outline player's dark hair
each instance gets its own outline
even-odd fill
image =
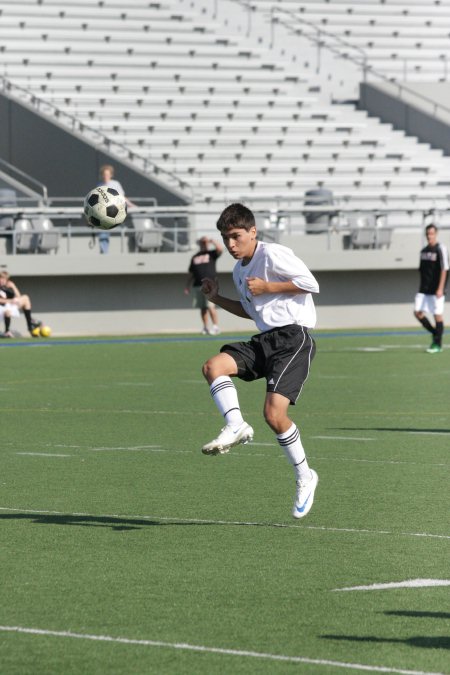
[[[217,222],[217,228],[222,234],[234,228],[243,229],[248,231],[253,227],[255,227],[255,219],[251,210],[239,203],[234,203],[225,208],[221,214]]]
[[[435,229],[433,230],[438,231],[438,228],[432,223],[428,225],[427,225],[425,229],[425,232],[427,233],[430,231],[428,230]]]

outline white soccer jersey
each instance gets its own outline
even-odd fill
[[[100,186],[105,185],[118,191],[119,193],[120,194],[124,196],[125,194],[124,190],[120,182],[114,179],[112,179],[106,182],[102,181],[97,184]]]
[[[246,312],[255,322],[260,331],[266,331],[276,327],[292,324],[302,325],[312,329],[316,323],[316,311],[311,293],[319,293],[319,286],[316,280],[304,263],[294,255],[291,249],[278,244],[259,242],[251,260],[247,265],[243,265],[242,261],[238,261],[233,270],[233,278],[242,305]],[[284,281],[291,281],[307,293],[298,294],[282,293],[276,294],[270,293],[252,296],[245,280],[249,277],[257,277],[269,282]]]

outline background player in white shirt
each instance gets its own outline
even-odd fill
[[[265,378],[267,383],[264,411],[265,420],[275,433],[278,441],[295,471],[297,489],[292,515],[296,518],[303,518],[311,509],[318,480],[317,473],[309,468],[301,441],[299,431],[288,415],[289,405],[294,405],[309,374],[310,364],[315,352],[315,344],[307,329],[315,327],[316,315],[311,293],[319,292],[318,283],[303,262],[287,247],[258,241],[253,213],[242,204],[232,204],[223,211],[217,223],[227,250],[237,262],[233,271],[233,278],[240,300],[234,300],[221,296],[216,279],[204,279],[202,289],[209,300],[237,316],[253,319],[261,332],[248,341],[224,345],[218,354],[204,364],[203,373],[210,386],[211,395],[226,423],[218,437],[202,447],[203,454],[214,455],[225,453],[235,445],[253,440],[253,429],[243,420],[236,390],[230,378],[235,376],[247,381]]]

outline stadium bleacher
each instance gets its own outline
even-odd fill
[[[320,38],[326,42],[326,33],[333,35],[332,39],[340,38],[357,50],[363,51],[371,67],[381,71],[389,78],[404,80],[434,81],[448,79],[448,40],[450,25],[450,7],[445,3],[435,0],[422,1],[418,0],[370,0],[353,4],[345,0],[311,0],[298,2],[290,0],[259,0],[251,6],[256,10],[268,13],[289,13],[291,31],[306,34],[317,28],[327,30]]]
[[[300,199],[307,189],[324,186],[332,189],[337,200],[356,207],[401,207],[412,199],[422,208],[449,206],[448,181],[450,162],[442,153],[367,115],[352,105],[334,104],[321,95],[318,80],[286,60],[273,58],[270,50],[224,33],[219,22],[206,19],[183,3],[134,0],[125,6],[116,0],[64,2],[64,10],[56,0],[4,0],[0,15],[0,50],[5,78],[127,147],[131,153],[145,155],[192,186],[196,203],[248,198],[253,204],[266,204],[272,193],[279,199]],[[355,4],[340,2],[279,2],[263,0],[254,6],[267,14],[272,7],[295,12],[299,17],[323,26],[366,50],[377,69],[387,67],[390,74],[411,55],[411,69],[419,49],[423,69],[440,57],[440,45],[445,36],[450,9],[434,4],[428,18],[422,4],[396,1]],[[420,28],[420,39],[411,37],[412,29]],[[410,40],[422,40],[420,48]]]

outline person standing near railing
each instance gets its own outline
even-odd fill
[[[106,186],[115,190],[124,196],[128,207],[132,207],[135,206],[126,196],[121,183],[114,178],[115,171],[112,165],[107,164],[100,167],[100,179],[99,186]],[[101,231],[98,236],[100,251],[101,254],[106,254],[109,252],[110,234],[106,231]]]

